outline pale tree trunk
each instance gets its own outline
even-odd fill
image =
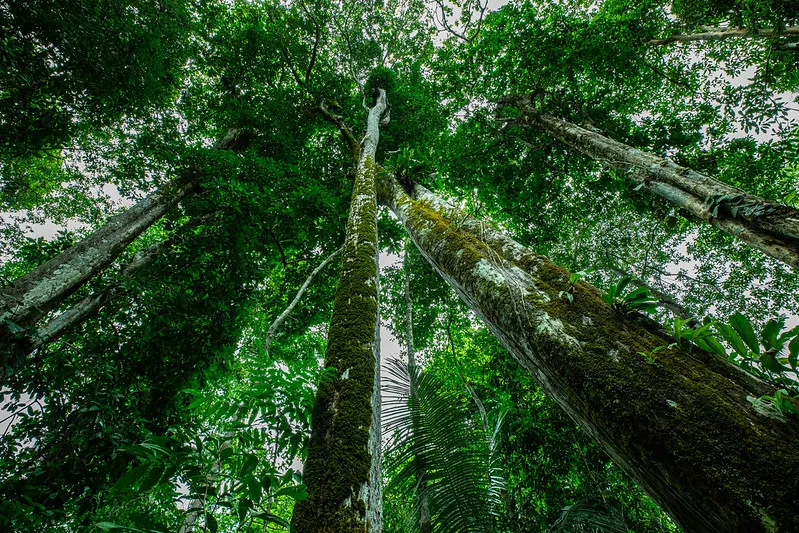
[[[173,244],[175,238],[171,238],[139,251],[134,256],[129,264],[122,268],[118,279],[107,284],[101,289],[90,296],[81,300],[36,331],[25,344],[29,346],[29,353],[59,339],[71,329],[95,314],[106,304],[116,297],[122,289],[123,283],[136,277],[143,269],[147,267],[168,248]]]
[[[358,155],[355,180],[347,225],[341,268],[328,335],[328,343],[325,355],[325,367],[335,367],[337,377],[333,382],[323,383],[317,392],[311,421],[312,431],[302,477],[309,494],[307,499],[295,504],[291,528],[298,533],[364,533],[379,530],[380,508],[375,508],[376,490],[370,445],[374,446],[375,434],[370,432],[373,414],[377,347],[378,303],[376,172],[375,154],[379,137],[380,120],[387,108],[385,92],[380,90],[380,96],[368,115],[367,130],[362,149],[351,143],[353,156]],[[346,137],[353,138],[341,121],[337,123]]]
[[[299,303],[303,295],[310,285],[316,275],[324,269],[337,255],[343,251],[343,247],[333,252],[326,258],[312,271],[298,291],[294,298],[284,311],[279,315],[271,325],[264,341],[264,348],[267,353],[270,351],[272,340],[277,332]]]
[[[406,305],[406,342],[408,361],[407,367],[410,381],[409,385],[410,391],[410,401],[415,405],[414,412],[418,411],[418,392],[416,380],[417,373],[413,335],[413,307],[411,293],[408,253],[407,249],[410,243],[406,242],[405,247],[403,264],[404,268],[404,294]],[[416,451],[414,459],[417,465],[416,470],[416,506],[418,512],[419,533],[431,533],[432,527],[427,490],[426,460],[423,453]],[[414,434],[418,434],[419,423],[414,419],[412,429]]]
[[[626,145],[598,133],[546,114],[539,114],[533,111],[530,97],[515,97],[510,99],[522,109],[524,122],[535,126],[596,160],[604,166],[627,171],[627,176],[636,183],[687,212],[795,269],[799,269],[799,209],[773,203],[700,173],[678,165],[669,160]]]
[[[660,39],[654,39],[647,42],[647,44],[654,45],[665,45],[673,43],[680,43],[700,41],[717,41],[735,38],[762,38],[773,39],[787,37],[799,37],[799,26],[794,26],[785,28],[779,32],[772,29],[763,29],[755,30],[751,29],[734,27],[730,28],[711,28],[700,33],[688,34],[679,34],[670,36]]]
[[[172,247],[181,237],[177,232],[168,238],[141,250],[136,253],[128,264],[121,268],[118,279],[110,282],[90,296],[86,297],[69,308],[29,335],[18,338],[16,342],[16,348],[19,353],[27,354],[59,339],[70,330],[95,314],[122,291],[124,282],[134,279],[143,270],[148,267],[166,250]],[[194,219],[181,228],[181,232],[196,227],[212,218],[220,212],[217,212]]]
[[[21,354],[14,347],[17,337],[24,336],[24,330],[30,327],[64,299],[90,279],[110,265],[128,245],[184,197],[198,188],[197,171],[187,170],[171,182],[161,187],[127,210],[110,218],[106,224],[70,248],[14,281],[0,292],[0,357],[3,363],[10,363]],[[220,150],[235,146],[238,141],[237,130],[231,130],[226,137],[215,146]]]
[[[394,180],[385,180],[380,197],[396,214],[426,258],[554,400],[688,532],[786,532],[799,530],[794,496],[799,492],[799,418],[783,414],[766,401],[754,402],[760,396],[773,393],[773,388],[726,362],[687,345],[668,347],[675,341],[657,323],[639,315],[628,316],[605,303],[598,290],[580,280],[575,284],[573,305],[557,295],[568,288],[569,273],[493,229],[445,203],[417,184],[410,188],[413,199]],[[651,362],[646,355],[663,346]]]

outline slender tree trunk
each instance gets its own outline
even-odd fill
[[[299,303],[302,297],[316,275],[318,275],[337,255],[343,251],[343,246],[332,253],[310,273],[290,304],[275,320],[271,325],[264,341],[264,347],[267,354],[270,349],[272,340],[274,336]]]
[[[410,395],[410,401],[417,406],[413,412],[418,412],[418,393],[416,379],[417,375],[413,334],[413,309],[411,293],[408,254],[407,248],[410,244],[406,241],[403,264],[404,268],[404,295],[406,303],[406,342],[408,361],[408,368]],[[426,462],[423,453],[416,451],[414,459],[417,464],[416,487],[416,507],[418,511],[419,529],[420,533],[431,533],[432,527],[427,490]],[[414,434],[418,434],[419,423],[413,423]]]
[[[723,360],[699,354],[700,349],[685,344],[658,351],[654,363],[648,363],[646,354],[675,342],[660,326],[645,317],[618,312],[604,302],[598,290],[579,280],[575,285],[573,305],[557,296],[568,287],[569,273],[498,232],[445,203],[418,185],[409,186],[411,197],[394,180],[385,180],[380,196],[398,216],[424,256],[560,406],[688,532],[786,532],[799,530],[794,496],[799,492],[799,419],[784,414],[765,401],[754,400],[774,389]]]
[[[16,280],[0,292],[0,363],[13,363],[16,358],[24,357],[24,350],[18,350],[15,346],[18,337],[24,337],[24,330],[30,327],[64,299],[94,276],[109,266],[128,245],[184,197],[198,188],[196,170],[187,170],[174,180],[158,189],[127,210],[109,219],[106,224],[70,248]],[[236,130],[231,130],[226,137],[215,146],[220,150],[236,146],[239,140]]]
[[[631,179],[665,200],[794,268],[799,270],[799,211],[793,208],[773,203],[700,173],[678,165],[667,159],[634,148],[550,115],[534,113],[529,96],[513,99],[523,110],[523,120],[595,159],[605,166],[627,171]]]
[[[377,347],[378,303],[376,172],[375,154],[379,137],[379,122],[387,107],[385,92],[381,92],[376,104],[369,112],[367,129],[362,151],[350,146],[358,159],[339,279],[328,336],[325,366],[336,368],[337,378],[334,382],[322,384],[317,392],[312,417],[312,432],[302,478],[308,489],[309,498],[296,504],[291,528],[298,533],[339,533],[375,531],[380,510],[375,508],[374,479],[370,449],[370,431],[373,415]]]
[[[771,29],[762,29],[756,30],[744,28],[715,28],[700,33],[688,34],[679,34],[659,39],[650,40],[647,44],[654,45],[665,45],[673,43],[679,43],[699,41],[716,41],[734,38],[767,38],[772,39],[786,37],[799,37],[799,26],[792,26],[778,32]]]

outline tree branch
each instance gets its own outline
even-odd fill
[[[314,277],[332,261],[337,255],[343,251],[343,247],[340,247],[330,255],[312,271],[303,284],[288,307],[279,315],[271,325],[264,341],[264,350],[269,353],[272,340],[279,329],[297,306],[303,295],[310,285]]]
[[[340,116],[334,114],[327,108],[327,102],[323,101],[319,107],[324,117],[330,122],[337,126],[349,148],[356,163],[360,158],[360,144],[357,140],[348,126],[344,123],[344,119]]]

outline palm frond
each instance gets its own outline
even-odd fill
[[[562,508],[558,518],[550,527],[546,533],[569,533],[573,532],[590,533],[628,533],[628,528],[621,514],[615,506],[597,498],[590,498]]]
[[[391,482],[392,486],[412,487],[417,494],[416,517],[420,501],[427,500],[435,531],[440,533],[489,532],[494,531],[501,489],[504,485],[497,463],[492,465],[492,450],[498,439],[486,434],[481,425],[473,423],[470,414],[454,393],[449,392],[440,378],[417,369],[409,370],[402,361],[390,361],[387,370],[384,385],[388,398],[384,405],[385,433],[393,436],[386,455],[393,458],[387,466],[395,472]],[[499,424],[505,416],[496,417]]]

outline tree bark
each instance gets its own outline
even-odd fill
[[[577,423],[688,532],[786,532],[799,530],[799,516],[795,511],[795,495],[799,490],[799,419],[782,413],[767,402],[754,400],[774,389],[723,360],[701,353],[697,347],[684,344],[658,351],[653,364],[646,361],[656,348],[676,342],[659,325],[640,315],[629,316],[605,304],[598,290],[579,280],[575,285],[573,306],[557,295],[568,288],[569,273],[486,225],[441,201],[422,187],[413,184],[410,197],[397,182],[387,179],[381,188],[381,198],[399,218],[424,256],[541,385]]]
[[[377,342],[378,306],[376,171],[375,156],[379,135],[380,120],[387,107],[385,94],[382,90],[376,104],[369,112],[366,135],[359,155],[346,233],[342,263],[329,331],[324,366],[336,368],[336,381],[321,384],[317,392],[312,417],[312,431],[302,477],[309,493],[307,500],[296,503],[291,528],[299,533],[323,533],[374,532],[380,517],[380,509],[375,509],[374,479],[370,443],[374,445],[374,435],[370,440],[378,350]]]
[[[185,171],[176,179],[161,187],[127,210],[110,218],[106,224],[70,248],[14,281],[0,292],[0,363],[12,363],[24,355],[24,350],[20,351],[14,346],[19,336],[24,337],[24,330],[30,327],[86,282],[111,264],[128,245],[184,197],[198,189],[197,171],[191,169]],[[240,141],[237,130],[230,130],[225,138],[216,145],[219,150],[236,147]]]
[[[654,45],[665,45],[673,43],[679,43],[701,41],[716,41],[734,38],[767,38],[772,39],[786,37],[795,37],[799,36],[799,26],[792,26],[778,32],[772,29],[762,29],[756,30],[736,27],[730,28],[714,28],[704,32],[691,34],[679,34],[670,36],[660,39],[654,39],[647,42],[647,44]]]
[[[678,165],[667,159],[637,149],[550,115],[535,113],[529,96],[512,99],[522,110],[524,122],[535,126],[596,160],[604,166],[627,171],[629,178],[646,189],[717,228],[743,241],[795,269],[799,269],[799,209],[773,203],[700,173]]]
[[[270,349],[272,340],[274,336],[296,307],[315,276],[329,264],[337,255],[343,251],[343,248],[339,248],[326,258],[310,273],[290,304],[287,307],[275,320],[271,325],[264,341],[264,347],[267,354]]]
[[[59,339],[71,329],[99,311],[104,305],[116,297],[120,292],[125,281],[133,279],[139,272],[148,266],[168,248],[174,243],[174,237],[169,238],[137,252],[129,263],[121,270],[119,279],[107,284],[93,295],[85,298],[54,318],[44,326],[38,329],[25,344],[30,346],[28,353]]]
[[[404,268],[404,294],[406,305],[406,344],[408,360],[407,364],[409,377],[410,401],[419,406],[418,393],[416,379],[417,374],[413,333],[413,307],[411,293],[408,254],[407,250],[410,243],[406,241],[403,264]],[[417,465],[416,470],[416,507],[418,512],[419,533],[431,533],[432,527],[427,489],[427,479],[424,454],[417,451],[414,458]],[[418,423],[413,423],[413,433],[418,434]],[[419,412],[417,407],[413,412]]]

